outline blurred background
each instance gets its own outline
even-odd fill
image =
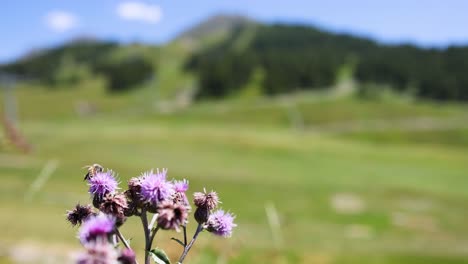
[[[81,248],[74,229],[65,220],[65,212],[76,204],[90,202],[82,166],[97,163],[117,171],[123,189],[128,179],[152,168],[169,167],[169,178],[189,178],[191,193],[204,187],[218,191],[224,207],[236,214],[237,227],[231,239],[220,239],[204,233],[188,256],[187,263],[468,263],[468,43],[468,1],[307,1],[303,0],[275,1],[125,1],[113,0],[91,1],[3,1],[0,5],[0,90],[1,94],[0,175],[0,263],[73,263],[73,257]],[[129,219],[122,230],[141,254],[143,236],[138,219]],[[181,251],[167,232],[156,241],[174,260]]]

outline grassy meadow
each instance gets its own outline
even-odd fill
[[[415,101],[395,97],[367,100],[356,99],[353,95],[333,96],[312,93],[273,98],[200,103],[187,108],[161,107],[160,96],[149,86],[128,94],[107,95],[99,89],[101,81],[97,78],[74,89],[49,91],[44,88],[19,87],[16,93],[19,107],[20,129],[35,148],[29,155],[19,153],[3,136],[0,155],[0,225],[2,232],[0,239],[0,263],[63,263],[80,248],[75,229],[64,220],[65,210],[74,206],[76,202],[87,203],[89,199],[82,166],[97,162],[118,172],[122,188],[129,178],[151,168],[168,167],[170,178],[187,178],[190,182],[190,193],[205,188],[219,192],[224,208],[236,213],[237,226],[231,239],[220,239],[204,233],[188,256],[187,263],[426,263],[468,263],[468,109],[465,105]],[[132,246],[141,252],[143,242],[140,222],[132,218],[122,227],[126,237],[133,237]],[[180,234],[167,233],[157,238],[156,245],[166,249],[174,261],[180,249],[169,237]],[[281,229],[278,240],[268,221],[266,209],[274,206],[279,217]],[[43,184],[37,184],[37,178],[44,166],[56,160],[57,168]],[[78,115],[76,110],[81,101],[94,106],[92,113]]]

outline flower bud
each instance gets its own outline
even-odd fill
[[[138,213],[138,209],[143,207],[143,202],[140,194],[141,190],[141,183],[143,179],[143,177],[132,177],[128,182],[128,189],[124,193],[127,198],[128,204],[128,206],[124,213],[126,217],[130,216],[139,214]]]
[[[104,197],[102,196],[96,195],[91,198],[93,198],[92,201],[93,206],[98,209],[100,208],[102,201],[103,203]]]
[[[133,194],[136,195],[141,192],[141,181],[144,179],[141,177],[132,177],[128,182],[128,191]]]
[[[205,207],[197,207],[196,211],[195,209],[194,217],[198,224],[203,224],[207,221],[210,214],[210,211]]]

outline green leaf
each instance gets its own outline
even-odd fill
[[[162,249],[156,248],[154,249],[153,249],[149,252],[151,256],[155,262],[155,263],[160,264],[169,264],[171,263],[167,255]]]

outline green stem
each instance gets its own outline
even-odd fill
[[[184,246],[188,245],[187,244],[187,238],[186,225],[183,225],[184,240]]]
[[[117,235],[120,239],[126,248],[131,250],[133,251],[125,238],[122,234],[119,229],[116,229],[116,233]],[[136,264],[138,264],[138,261],[135,260]]]
[[[159,226],[158,226],[153,230],[152,231],[151,236],[149,242],[149,250],[151,250],[152,244],[155,236],[159,229]]]
[[[198,224],[197,229],[192,239],[189,244],[185,246],[184,250],[180,258],[179,259],[178,263],[182,264],[189,251],[193,245],[198,236],[201,231],[203,231],[203,226],[202,224]]]
[[[142,212],[140,217],[141,219],[144,231],[145,239],[145,264],[150,264],[150,262],[149,251],[151,250],[150,246],[150,236],[148,226],[148,221],[146,211],[145,209],[142,209]]]
[[[116,233],[117,235],[120,239],[124,245],[127,249],[131,249],[130,246],[122,234],[119,229],[116,229]]]

